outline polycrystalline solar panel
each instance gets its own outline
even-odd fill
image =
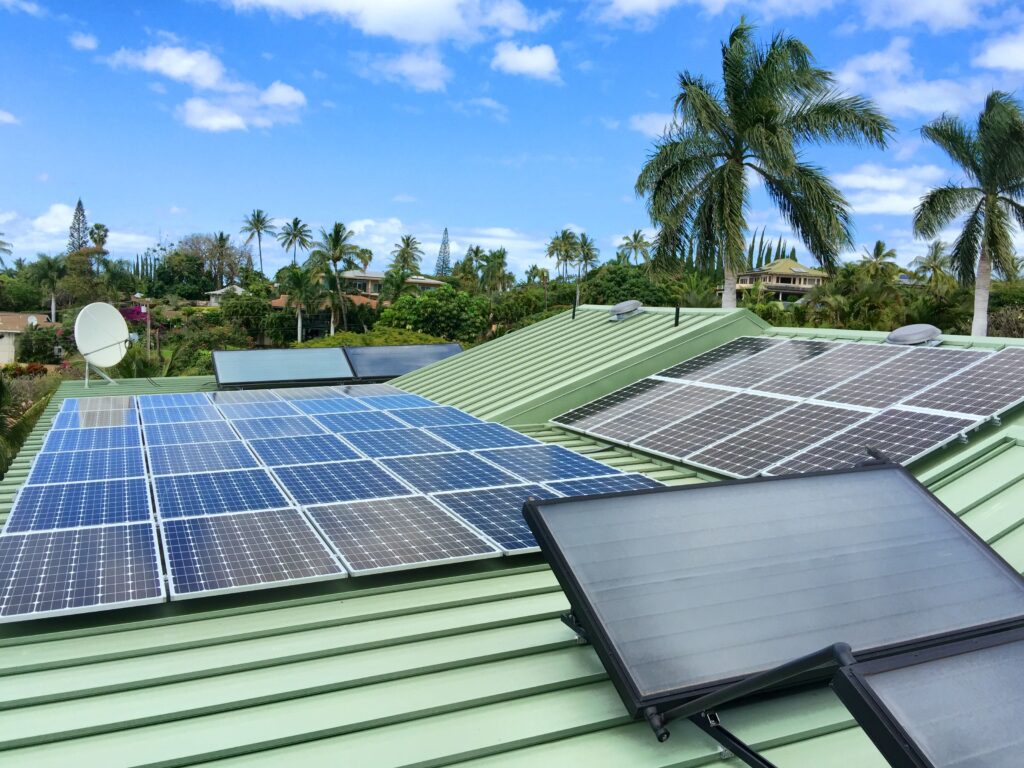
[[[523,504],[530,498],[547,499],[558,495],[550,489],[540,485],[533,484],[496,488],[488,488],[437,494],[434,498],[463,520],[497,543],[506,553],[515,554],[538,551],[538,546],[522,515]]]
[[[793,405],[792,401],[772,397],[741,393],[723,401],[695,415],[672,424],[637,441],[635,445],[646,450],[654,451],[675,458],[681,458],[708,446],[765,418],[774,416]]]
[[[428,431],[460,449],[469,450],[537,444],[536,441],[514,430],[499,424],[489,423],[479,423],[477,424],[455,425],[428,428]]]
[[[138,424],[138,410],[126,410],[72,411],[59,412],[54,418],[51,429],[86,429],[104,427],[118,427]]]
[[[399,395],[369,396],[360,396],[360,400],[373,408],[384,410],[390,410],[412,408],[420,408],[438,405],[432,401],[417,395],[404,393]]]
[[[767,379],[814,358],[836,350],[840,345],[829,342],[808,340],[789,340],[772,347],[760,354],[749,358],[731,367],[702,378],[704,382],[743,388],[754,387]]]
[[[345,347],[344,351],[357,377],[363,379],[393,378],[419,369],[463,351],[459,344],[423,344],[417,345],[368,346],[364,347]]]
[[[237,436],[226,421],[208,421],[204,422],[188,422],[176,424],[168,424],[146,425],[143,430],[148,445],[165,445],[183,443],[197,443],[221,441],[235,439]]]
[[[630,385],[552,419],[552,422],[582,430],[586,430],[591,427],[614,418],[622,413],[661,397],[679,386],[653,379],[643,379]]]
[[[51,430],[47,435],[43,445],[42,452],[60,452],[130,447],[141,445],[141,434],[138,426],[128,426],[118,427],[86,429]]]
[[[781,343],[780,339],[764,337],[740,337],[713,349],[660,372],[660,376],[683,379],[699,380],[749,357]]]
[[[72,411],[83,412],[105,410],[127,410],[136,408],[134,396],[98,396],[100,397],[68,398],[62,402],[60,412]]]
[[[242,441],[232,441],[201,443],[194,445],[181,444],[158,446],[152,446],[148,448],[150,471],[153,475],[177,474],[251,468],[258,466],[258,462]]]
[[[422,430],[410,428],[402,429],[347,433],[345,439],[361,453],[371,458],[448,452],[452,451],[452,447]]]
[[[302,514],[293,508],[162,521],[162,528],[172,600],[345,577],[344,570]]]
[[[48,530],[143,521],[152,519],[148,485],[145,477],[91,482],[44,485],[27,485],[22,487],[18,494],[4,529],[5,534],[36,530]]]
[[[591,428],[590,433],[613,441],[628,444],[641,437],[663,428],[668,424],[682,420],[730,397],[730,391],[692,385],[680,385],[672,387],[669,393],[630,412]]]
[[[865,412],[808,403],[801,403],[760,424],[735,434],[703,450],[686,457],[687,462],[735,477],[752,477],[784,459],[860,421],[866,420],[871,415]]]
[[[618,470],[557,445],[538,445],[532,446],[486,450],[477,453],[481,456],[525,480],[532,482],[606,475],[619,474]]]
[[[248,445],[267,466],[278,466],[308,464],[332,461],[339,461],[360,458],[360,454],[334,435],[323,434],[317,435],[255,440],[249,441]]]
[[[25,484],[42,484],[100,480],[134,477],[141,477],[145,475],[145,469],[142,449],[137,447],[62,453],[41,453],[36,456]]]
[[[380,459],[383,465],[421,492],[430,493],[443,491],[515,484],[520,482],[517,478],[487,463],[473,454],[462,452],[452,453]]]
[[[388,384],[379,383],[375,384],[339,385],[332,388],[344,395],[355,397],[380,396],[385,395],[405,394],[405,392],[397,387]]]
[[[277,401],[280,399],[272,390],[226,390],[208,393],[208,397],[216,404],[234,404]]]
[[[162,519],[195,516],[213,515],[231,512],[277,509],[292,506],[266,470],[258,469],[176,475],[157,476],[152,479],[158,515]]]
[[[563,496],[582,496],[633,491],[663,486],[663,484],[644,475],[631,473],[592,478],[576,479],[553,482],[548,483],[549,487]]]
[[[394,496],[409,495],[411,491],[371,460],[355,460],[351,461],[325,463],[312,465],[276,467],[272,470],[291,495],[302,505],[308,505]]]
[[[479,419],[456,408],[445,406],[440,407],[412,408],[391,412],[395,416],[413,427],[427,427],[448,425],[481,423]]]
[[[142,409],[184,407],[209,406],[210,402],[206,393],[171,393],[169,394],[143,395],[138,397],[138,406]]]
[[[0,536],[0,621],[20,620],[162,602],[165,596],[153,523],[136,523]]]
[[[902,469],[886,466],[846,473],[831,473],[763,481],[704,484],[626,496],[556,500],[527,507],[526,516],[590,638],[620,665],[616,685],[634,714],[649,703],[683,701],[735,679],[759,673],[838,642],[848,642],[858,658],[909,647],[913,643],[1024,615],[1024,580]],[[630,683],[639,696],[627,693]]]
[[[327,386],[321,386],[317,387],[305,387],[283,388],[271,390],[280,398],[290,401],[306,399],[327,399],[337,397],[339,393],[337,387]]]
[[[944,348],[914,348],[885,365],[818,394],[815,399],[882,409],[901,401],[919,391],[971,364],[978,362],[990,353],[980,351]]]
[[[371,408],[355,398],[336,396],[331,398],[317,399],[302,399],[291,401],[295,408],[304,413],[311,415],[334,413],[342,413],[360,411],[366,411]]]
[[[300,414],[290,403],[281,400],[250,403],[221,404],[220,409],[226,418],[233,420],[279,416],[295,416]]]
[[[775,475],[852,467],[870,458],[866,448],[872,448],[893,462],[905,464],[925,453],[939,447],[976,425],[977,421],[947,416],[927,414],[891,408],[826,441],[812,447],[770,468],[769,473]]]
[[[346,568],[354,575],[363,575],[387,571],[444,564],[497,556],[501,554],[497,548],[482,539],[458,520],[425,496],[406,497],[360,501],[313,507],[308,510],[310,517],[331,545],[339,554]]]
[[[855,376],[859,376],[875,366],[882,365],[907,352],[906,348],[891,345],[848,343],[839,346],[828,354],[808,361],[757,385],[758,391],[802,397],[810,397]]]
[[[905,403],[909,405],[981,416],[995,415],[1024,400],[1024,348],[1006,348],[989,357],[978,364],[923,392]]]
[[[223,420],[223,417],[217,409],[211,405],[203,406],[175,406],[143,408],[142,413],[142,420],[144,425],[167,423],[176,423]]]
[[[232,422],[233,426],[244,439],[257,439],[317,434],[321,434],[326,431],[312,419],[304,416],[290,416],[288,417],[274,417],[237,420]]]
[[[405,428],[406,424],[383,411],[364,411],[360,412],[331,414],[322,414],[317,416],[316,420],[331,432],[342,434],[375,430]]]

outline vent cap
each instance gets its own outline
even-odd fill
[[[941,330],[929,324],[912,324],[894,330],[887,336],[886,342],[891,344],[917,346],[937,346],[940,342]]]
[[[619,322],[623,321],[642,312],[644,307],[641,302],[637,300],[628,300],[619,303],[609,309],[610,321]]]

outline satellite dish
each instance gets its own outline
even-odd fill
[[[103,368],[115,365],[123,359],[127,351],[129,340],[129,334],[127,324],[120,312],[110,304],[99,302],[88,305],[78,314],[74,330],[76,343],[87,363],[98,368]]]
[[[26,320],[26,325],[33,328],[38,325],[38,320],[36,316],[30,315]]]

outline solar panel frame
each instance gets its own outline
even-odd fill
[[[212,358],[215,377],[219,386],[271,385],[289,382],[303,382],[307,383],[344,381],[356,377],[341,347],[327,348],[242,350],[214,350]]]
[[[656,399],[591,428],[587,429],[586,434],[627,445],[663,429],[666,425],[679,422],[703,412],[721,403],[734,395],[731,391],[692,384],[684,384]]]
[[[390,379],[422,368],[462,352],[462,346],[453,342],[445,344],[421,344],[407,345],[342,347],[351,367],[359,379],[369,380],[376,379]]]
[[[650,401],[660,398],[682,385],[651,378],[645,378],[550,419],[554,423],[573,430],[585,432],[590,428],[608,421],[622,414],[633,410]]]
[[[289,401],[305,399],[325,399],[337,397],[339,393],[339,387],[327,385],[321,386],[300,386],[284,388],[276,388],[268,391],[272,392],[278,397],[284,400]]]
[[[383,383],[374,383],[370,384],[359,384],[337,385],[332,388],[343,395],[352,397],[375,396],[399,394],[409,394],[401,389],[392,385]]]
[[[154,515],[147,477],[123,479],[21,486],[17,493],[3,529],[3,535],[33,531],[43,531],[125,523],[151,521]]]
[[[234,389],[232,390],[220,390],[208,393],[210,399],[215,405],[251,403],[258,402],[273,402],[282,400],[273,390],[265,389]]]

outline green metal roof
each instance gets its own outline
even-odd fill
[[[581,646],[556,617],[568,606],[549,569],[535,556],[374,577],[0,627],[0,765],[61,766],[194,765],[219,759],[218,766],[345,765],[364,767],[454,765],[493,768],[575,765],[650,768],[735,765],[698,729],[679,724],[668,742],[659,745],[645,724],[631,723],[592,648]],[[487,402],[474,407],[522,422],[503,402],[518,402],[530,414],[571,407],[625,383],[603,364],[604,326],[596,307],[589,331],[565,345],[565,316],[530,334],[533,343],[510,342],[524,331],[478,349],[459,356],[478,370],[507,372],[506,378],[489,378]],[[915,473],[1018,569],[1024,568],[1024,414],[1016,413],[1000,426],[914,467]],[[722,716],[729,728],[785,768],[883,768],[886,764],[832,693],[825,687],[728,709]],[[522,431],[674,484],[708,479],[691,469],[573,434],[536,419]],[[474,399],[474,384],[459,384],[459,371],[446,361],[400,383],[456,405]],[[17,472],[0,483],[8,504],[63,397],[85,395],[80,382],[63,383],[19,459]],[[664,352],[675,363],[735,335],[753,332],[740,312],[732,333],[708,326]],[[213,389],[212,378],[123,381],[118,393],[149,393]],[[626,345],[618,353],[637,379],[663,364],[642,362],[661,353]],[[572,373],[546,353],[550,344],[590,351]],[[88,395],[108,394],[114,389],[95,385]],[[720,312],[697,324],[722,322]],[[547,373],[556,381],[546,386],[537,379]],[[527,367],[531,376],[511,375]]]

